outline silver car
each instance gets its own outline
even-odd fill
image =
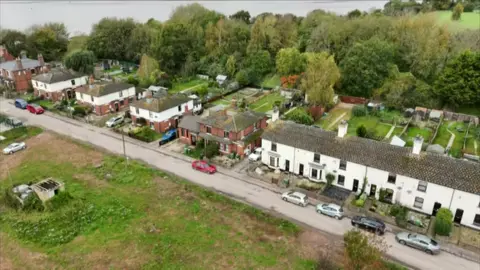
[[[438,254],[440,251],[440,247],[438,243],[434,240],[427,236],[419,234],[405,232],[401,232],[396,235],[396,239],[399,243],[403,245],[407,245],[424,251],[429,254],[433,255],[434,254]]]
[[[304,207],[308,205],[308,199],[307,195],[304,194],[299,192],[294,191],[290,191],[282,194],[282,200],[296,204]]]
[[[110,119],[106,122],[106,126],[109,127],[113,127],[122,123],[123,123],[124,119],[124,117],[122,116],[118,116],[114,117]]]
[[[3,153],[6,154],[12,154],[18,151],[22,150],[26,148],[26,144],[23,142],[19,143],[13,143],[9,145],[5,148],[3,149]]]
[[[333,217],[336,219],[342,219],[344,213],[342,207],[338,205],[334,204],[318,204],[316,207],[316,209],[317,213],[326,215],[332,217]]]

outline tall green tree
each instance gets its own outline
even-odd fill
[[[235,56],[231,55],[228,59],[226,63],[226,67],[225,68],[229,77],[232,78],[234,77],[236,71],[237,65]]]
[[[478,104],[480,107],[480,52],[465,51],[454,58],[449,62],[435,83],[434,88],[435,94],[446,103],[450,105],[457,106],[473,104]]]
[[[150,84],[154,83],[156,79],[155,78],[162,74],[156,74],[156,72],[160,71],[160,68],[157,60],[145,54],[144,54],[141,59],[139,69],[138,68],[137,73],[139,80],[140,84],[144,87],[148,87]]]
[[[280,75],[285,76],[287,75],[298,74],[304,71],[305,69],[306,60],[304,56],[295,48],[284,48],[279,51],[276,57],[276,65],[277,71]]]
[[[320,105],[325,107],[331,105],[333,102],[334,92],[333,88],[340,78],[340,71],[336,64],[333,56],[325,53],[320,53],[310,54],[308,58],[307,68],[304,76],[301,82],[301,88],[308,96],[308,102],[315,105]]]
[[[244,10],[241,10],[237,12],[229,16],[231,17],[228,18],[238,20],[245,22],[247,24],[251,23],[250,22],[251,16],[249,12]]]
[[[268,51],[261,50],[254,53],[250,54],[246,60],[246,65],[250,71],[250,76],[251,82],[258,82],[267,74],[272,71],[273,67],[273,62]]]
[[[0,38],[0,45],[4,45],[10,54],[16,57],[18,57],[22,51],[27,49],[27,37],[24,33],[14,30],[6,29],[2,31]]]
[[[43,56],[45,61],[61,60],[67,51],[68,45],[68,40],[69,34],[66,27],[63,23],[47,23],[43,25],[36,25],[30,28],[27,32],[29,33],[27,37],[27,48],[29,56],[35,59],[40,52]]]
[[[135,62],[139,62],[143,54],[151,54],[153,51],[153,42],[157,42],[161,31],[161,25],[154,24],[151,20],[150,23],[142,24],[136,24],[136,25],[131,34],[131,37],[127,45],[126,58],[130,60]]]
[[[88,75],[93,74],[96,61],[96,58],[93,52],[86,50],[82,50],[78,51],[75,51],[67,55],[64,60],[64,63],[67,68]]]
[[[377,39],[372,39],[362,43],[357,43],[350,49],[345,57],[340,64],[340,68],[342,72],[341,88],[343,92],[349,95],[365,97],[370,98],[373,90],[380,87],[388,76],[392,65],[394,65],[395,53],[395,48],[391,43]]]
[[[454,8],[452,12],[451,19],[457,21],[461,19],[461,16],[464,10],[464,6],[460,3],[457,3]]]

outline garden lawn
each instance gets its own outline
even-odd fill
[[[393,126],[386,124],[380,122],[378,117],[374,116],[366,116],[358,117],[352,116],[352,117],[348,122],[348,130],[347,134],[349,135],[356,136],[356,130],[359,126],[364,125],[369,132],[373,132],[378,139],[383,139],[387,134],[391,128]]]
[[[14,155],[0,157],[1,162],[10,165],[10,178],[4,171],[0,171],[0,184],[1,194],[13,184],[20,184],[52,177],[65,183],[65,190],[74,198],[57,202],[56,207],[44,212],[32,212],[28,214],[14,210],[2,203],[2,214],[0,218],[0,257],[5,265],[10,265],[12,269],[317,269],[316,261],[323,248],[335,246],[324,235],[313,231],[303,231],[291,222],[274,217],[252,207],[228,198],[132,160],[126,165],[123,158],[103,153],[84,145],[75,143],[46,132],[31,140],[31,147]],[[341,247],[328,251],[333,260],[339,260],[343,257]],[[316,239],[312,245],[310,239]]]
[[[275,101],[279,101],[282,102],[286,99],[284,97],[279,94],[281,93],[275,92],[265,96],[254,103],[249,105],[249,108],[257,112],[265,113],[273,109],[273,108]]]
[[[475,136],[476,132],[480,132],[480,127],[479,127],[475,130],[476,129],[472,127],[469,132],[469,135],[467,139],[466,144],[465,152],[469,154],[478,155],[480,155],[480,139],[476,139]]]
[[[14,142],[22,142],[43,132],[41,128],[33,126],[20,126],[22,127],[17,127],[6,131],[1,133],[0,134],[2,136],[6,138],[5,140],[1,141],[0,142],[0,146],[4,146]]]
[[[315,125],[319,126],[324,129],[327,130],[328,126],[332,124],[335,120],[343,114],[346,114],[341,118],[346,120],[350,119],[351,115],[351,108],[349,108],[335,107],[327,113],[327,115],[321,118],[315,122]],[[332,130],[336,128],[337,125],[333,125],[330,129]],[[336,123],[338,123],[342,120],[340,120]]]
[[[40,100],[35,102],[46,110],[53,110],[54,108],[54,103],[52,101],[48,100]]]
[[[182,91],[197,87],[204,84],[208,84],[209,83],[204,80],[200,79],[196,79],[185,82],[174,83],[172,88],[168,92],[175,93]]]
[[[480,13],[474,12],[462,13],[460,21],[452,21],[451,18],[452,11],[435,11],[435,15],[437,16],[438,20],[441,24],[447,24],[450,29],[456,31],[461,31],[467,29],[480,29]]]
[[[430,138],[433,134],[434,131],[427,127],[423,128],[410,126],[409,127],[406,132],[402,137],[406,142],[406,146],[413,146],[413,140],[417,135],[421,135],[424,139],[424,142],[427,143],[430,139]]]
[[[457,157],[461,156],[461,152],[463,148],[464,139],[467,127],[463,122],[443,121],[440,127],[436,137],[433,142],[435,144],[439,144],[443,146],[443,147],[447,147],[449,141],[451,136],[449,130],[455,135],[455,139],[449,153],[453,156]],[[464,129],[461,131],[457,131],[456,127]]]
[[[280,76],[276,74],[268,74],[264,79],[261,84],[261,86],[269,88],[274,88],[281,85]]]

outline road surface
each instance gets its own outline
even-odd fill
[[[233,177],[223,173],[218,173],[214,175],[208,175],[191,169],[191,164],[183,160],[162,154],[158,152],[126,141],[126,153],[131,158],[141,160],[162,170],[173,173],[194,183],[211,188],[228,195],[265,209],[270,209],[290,218],[318,229],[336,235],[342,235],[352,228],[349,218],[340,221],[317,214],[312,205],[304,208],[282,201],[277,193],[239,179],[239,176]],[[123,154],[122,141],[109,135],[109,131],[81,123],[70,123],[48,115],[34,115],[26,111],[15,108],[10,102],[0,99],[0,112],[16,117],[29,124],[39,126],[70,137],[96,145],[117,154]],[[480,264],[443,252],[436,256],[432,256],[417,250],[397,244],[392,233],[386,233],[385,240],[390,247],[387,253],[394,258],[406,264],[419,269],[434,270],[480,270]]]

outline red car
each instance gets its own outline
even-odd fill
[[[33,104],[28,104],[26,107],[27,110],[31,113],[36,114],[40,114],[44,113],[44,110],[40,105],[36,104],[35,104],[31,103]]]
[[[215,166],[213,165],[208,164],[206,161],[197,160],[192,162],[192,169],[198,170],[207,173],[212,174],[216,172],[217,171]]]

